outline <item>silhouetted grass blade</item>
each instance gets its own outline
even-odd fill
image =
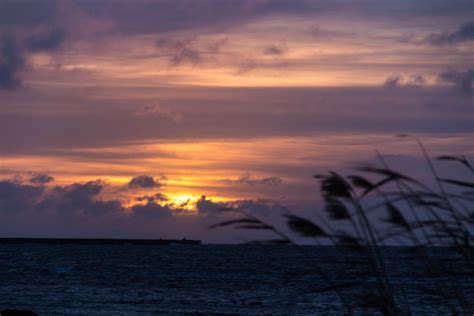
[[[336,199],[327,197],[329,198],[326,198],[326,202],[325,209],[331,219],[337,220],[341,220],[350,219],[351,217],[350,213],[342,202]]]
[[[465,157],[451,156],[446,155],[444,156],[440,156],[436,158],[437,160],[454,161],[460,162],[462,164],[467,167],[470,171],[474,173],[474,168]]]
[[[411,228],[409,224],[403,215],[397,207],[391,203],[385,203],[385,205],[388,211],[388,215],[389,215],[387,219],[384,219],[384,221],[400,226],[406,229],[406,230],[410,230]]]
[[[320,237],[327,236],[323,229],[317,225],[310,221],[304,218],[289,214],[284,216],[287,217],[287,223],[289,228],[303,236],[310,237]]]
[[[326,176],[321,179],[321,190],[325,196],[329,196],[345,198],[352,198],[351,192],[352,188],[344,178],[335,172],[331,172],[330,175]]]
[[[445,183],[448,183],[454,185],[471,188],[474,188],[474,183],[470,182],[463,181],[452,179],[437,178],[441,181]]]
[[[347,177],[347,178],[351,180],[352,184],[356,187],[361,188],[365,190],[364,192],[368,192],[374,189],[374,184],[373,184],[368,180],[361,176],[357,175],[351,175]]]
[[[273,227],[269,225],[263,224],[256,224],[252,225],[236,225],[235,228],[240,229],[254,229],[269,230],[273,230]]]
[[[236,219],[225,221],[209,226],[209,228],[215,228],[225,226],[227,226],[239,224],[260,224],[260,221],[256,220],[257,219],[243,218],[239,218],[241,219]]]

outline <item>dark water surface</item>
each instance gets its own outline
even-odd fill
[[[91,245],[25,245],[0,245],[0,309],[13,308],[34,310],[41,315],[133,315],[137,314],[162,315],[210,315],[214,314],[263,315],[288,315],[340,314],[343,310],[337,296],[332,292],[321,292],[321,289],[329,285],[315,270],[316,266],[322,267],[331,276],[342,282],[349,281],[360,281],[362,285],[355,289],[357,295],[362,295],[375,284],[375,279],[364,265],[364,258],[357,254],[343,255],[333,247],[304,247],[305,256],[295,247],[277,246],[223,246],[219,245],[185,246]],[[428,256],[410,253],[402,248],[383,248],[382,252],[386,260],[390,283],[399,299],[416,314],[449,314],[458,302],[450,303],[454,284],[470,302],[474,302],[474,276],[462,256],[446,249],[431,249]],[[446,267],[450,271],[456,271],[457,275],[439,273],[426,268],[433,265]]]

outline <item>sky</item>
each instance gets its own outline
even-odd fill
[[[233,206],[273,221],[289,211],[311,217],[321,211],[317,184],[312,175],[330,170],[348,172],[358,163],[376,161],[376,149],[393,166],[424,177],[426,167],[413,138],[396,138],[399,133],[414,135],[423,141],[431,155],[459,154],[474,157],[473,137],[474,25],[474,3],[470,0],[329,1],[285,0],[133,0],[0,0],[0,237],[198,238],[206,242],[239,242],[249,238],[242,232],[223,229],[212,230],[207,227],[222,219],[220,209]]]

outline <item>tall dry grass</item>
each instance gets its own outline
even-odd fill
[[[411,176],[390,168],[382,156],[378,155],[379,164],[361,166],[354,174],[344,175],[332,171],[314,176],[320,183],[321,196],[324,201],[325,216],[315,221],[289,213],[284,215],[288,231],[313,239],[316,245],[334,245],[342,258],[354,259],[353,254],[365,259],[360,264],[366,276],[367,284],[361,284],[361,279],[350,281],[328,271],[316,260],[312,260],[308,249],[293,241],[289,233],[270,224],[243,209],[227,209],[223,211],[239,214],[237,218],[215,224],[211,227],[232,226],[239,229],[253,229],[269,231],[275,235],[275,239],[256,242],[292,245],[298,247],[303,255],[310,259],[314,269],[324,281],[325,285],[315,292],[332,292],[336,294],[347,314],[370,311],[388,315],[397,315],[410,314],[410,307],[402,295],[396,295],[387,270],[387,260],[383,245],[402,245],[419,259],[424,260],[424,269],[446,278],[443,289],[425,289],[441,299],[446,295],[450,296],[446,303],[453,314],[472,314],[473,306],[465,294],[456,284],[460,273],[474,273],[473,247],[474,241],[474,182],[450,177],[441,177],[423,145],[418,139],[414,138],[434,180],[434,188]],[[457,252],[462,259],[463,268],[456,269],[433,260],[429,253],[433,247],[446,247],[446,251]],[[471,179],[474,175],[474,168],[465,156],[440,156],[435,159],[445,163],[460,164]],[[360,290],[354,291],[357,286]]]

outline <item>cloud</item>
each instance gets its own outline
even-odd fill
[[[201,29],[221,31],[236,25],[241,25],[256,18],[277,14],[294,15],[304,15],[313,17],[333,14],[345,17],[377,17],[390,18],[396,20],[410,20],[414,17],[437,17],[441,16],[456,17],[470,16],[467,9],[473,5],[467,0],[461,0],[453,2],[440,1],[434,4],[421,1],[409,1],[393,3],[382,1],[365,0],[350,4],[345,1],[277,0],[243,0],[231,1],[203,0],[191,3],[185,0],[166,0],[158,1],[138,0],[134,1],[122,0],[103,0],[99,1],[81,0],[68,1],[46,0],[25,0],[19,1],[7,0],[0,2],[0,26],[23,26],[35,27],[62,23],[77,24],[79,28],[88,28],[79,19],[90,19],[109,22],[114,26],[111,32],[130,35],[166,33]]]
[[[376,17],[386,20],[395,20],[399,23],[403,21],[412,21],[416,17],[440,18],[440,16],[457,18],[469,16],[470,11],[466,8],[471,8],[472,4],[469,0],[428,2],[424,1],[407,1],[399,2],[364,0],[365,1],[350,2],[338,0],[328,1],[295,0],[291,1],[283,0],[240,0],[233,1],[203,0],[196,2],[191,2],[184,0],[172,0],[155,1],[139,0],[135,1],[119,0],[103,0],[99,1],[79,0],[77,4],[84,13],[99,19],[112,21],[116,32],[128,34],[146,34],[167,33],[191,30],[221,31],[237,25],[241,25],[257,18],[264,18],[270,15],[291,15],[317,17],[332,15],[343,17],[345,21],[358,17],[369,19]]]
[[[38,211],[42,211],[55,212],[65,214],[81,214],[98,216],[113,212],[118,212],[122,211],[121,201],[117,200],[102,200],[98,199],[99,194],[104,190],[104,182],[100,180],[96,180],[83,183],[74,183],[70,185],[62,186],[56,186],[47,191],[45,195],[39,203],[34,207]]]
[[[26,26],[33,27],[49,23],[52,19],[56,18],[58,14],[58,0],[22,0],[20,1],[10,0],[0,1],[0,26]]]
[[[58,185],[50,187],[42,185],[51,181],[52,177],[45,174],[34,176],[30,182],[35,184],[34,185],[15,180],[6,180],[0,181],[0,212],[37,212],[51,214],[59,214],[72,217],[77,215],[94,216],[102,216],[108,214],[115,216],[126,214],[141,217],[157,217],[170,216],[174,210],[169,204],[160,205],[159,203],[169,200],[166,196],[160,193],[149,196],[138,197],[134,200],[147,203],[143,204],[136,204],[129,208],[125,208],[121,199],[112,199],[104,200],[101,196],[105,187],[105,183],[100,180],[89,181],[84,183],[73,183],[69,185]],[[146,177],[137,177],[140,184],[147,186],[151,185]]]
[[[203,61],[202,60],[200,53],[196,50],[189,48],[185,47],[180,50],[171,58],[171,64],[176,66],[188,62],[192,64],[197,64]]]
[[[211,54],[215,54],[219,53],[222,47],[227,44],[228,40],[228,38],[224,38],[224,39],[214,41],[209,43],[206,48],[209,53]]]
[[[387,78],[382,86],[387,89],[393,89],[395,88],[404,86],[405,87],[418,87],[422,86],[426,84],[426,80],[422,75],[416,74],[412,74],[407,77],[403,77],[399,75],[392,76]]]
[[[278,204],[271,201],[258,199],[250,199],[230,201],[226,202],[215,202],[203,195],[196,203],[196,208],[199,213],[205,215],[215,215],[223,211],[232,210],[237,210],[249,213],[256,215],[266,216],[270,215],[274,215],[278,213],[286,213],[290,210],[283,206]]]
[[[128,184],[128,188],[135,189],[148,189],[157,188],[161,186],[160,182],[155,180],[152,176],[145,175],[142,175],[132,178]]]
[[[33,52],[50,51],[58,49],[65,40],[65,31],[59,28],[54,28],[46,32],[42,32],[33,34],[26,38],[24,43],[25,47],[29,52]]]
[[[181,113],[176,111],[172,111],[161,106],[159,102],[155,102],[147,104],[146,104],[139,108],[139,109],[135,114],[135,115],[140,116],[161,115],[168,118],[175,123],[178,123],[182,121],[183,117]]]
[[[246,0],[238,1],[227,1],[205,0],[197,2],[191,2],[183,0],[165,1],[140,1],[133,2],[121,0],[116,1],[104,0],[100,1],[79,1],[78,4],[83,12],[100,19],[109,19],[113,22],[117,31],[130,34],[144,34],[178,32],[177,31],[215,28],[220,30],[224,28],[244,23],[257,16],[262,16],[275,13],[299,13],[308,7],[307,1],[293,1],[289,3],[280,0],[250,1]]]
[[[34,174],[33,174],[29,181],[34,184],[38,184],[41,185],[49,183],[54,181],[54,178],[46,174],[42,174],[36,173]]]
[[[149,195],[140,196],[135,198],[136,201],[142,202],[144,201],[148,203],[152,202],[156,203],[157,202],[165,202],[169,200],[167,196],[161,193],[157,193],[151,196]]]
[[[66,185],[46,186],[11,180],[0,180],[0,235],[22,237],[26,236],[96,238],[155,238],[159,237],[168,238],[211,238],[207,240],[234,242],[233,234],[229,228],[211,232],[207,227],[218,220],[227,218],[230,214],[217,215],[219,207],[227,205],[237,206],[239,202],[222,203],[209,200],[203,196],[198,202],[199,213],[172,203],[167,203],[168,199],[160,193],[148,196],[143,196],[136,199],[139,203],[128,207],[123,205],[130,202],[114,198],[105,198],[107,184],[99,180]],[[258,203],[262,202],[241,201],[241,205],[250,211],[261,212],[267,212],[272,210]],[[189,216],[179,216],[185,213]]]
[[[211,215],[230,207],[229,203],[219,202],[215,202],[209,199],[204,195],[196,202],[196,210],[201,214],[207,214]]]
[[[170,54],[169,60],[171,65],[176,66],[186,63],[194,64],[198,64],[202,62],[202,58],[200,52],[196,48],[192,47],[195,38],[180,39],[166,38],[159,38],[156,42],[156,46],[161,50],[169,54]]]
[[[277,45],[269,45],[265,47],[264,47],[262,51],[264,55],[268,55],[279,56],[283,55],[287,52],[288,48],[285,41],[281,44]]]
[[[7,34],[0,38],[0,89],[13,89],[17,87],[21,84],[21,80],[19,77],[19,72],[25,64],[25,60],[18,45],[14,36],[10,34]]]
[[[234,208],[241,209],[253,214],[258,215],[268,216],[285,213],[289,213],[289,209],[277,203],[271,201],[258,199],[247,199],[245,200],[241,200],[234,202]]]
[[[447,93],[446,87],[425,85],[416,89],[401,88],[387,89],[380,87],[353,88],[349,87],[330,88],[252,88],[247,89],[217,88],[173,90],[166,88],[160,90],[160,99],[165,104],[173,104],[173,111],[185,113],[185,119],[179,124],[155,114],[138,117],[130,113],[139,108],[120,109],[121,103],[134,104],[138,101],[130,96],[142,90],[127,90],[120,102],[99,100],[93,95],[78,96],[71,105],[71,113],[58,112],[72,97],[75,90],[84,91],[77,88],[64,91],[63,95],[53,99],[46,93],[39,93],[30,89],[22,89],[21,93],[9,93],[2,95],[0,110],[0,150],[5,158],[43,156],[87,162],[128,163],[134,165],[138,159],[153,158],[177,158],[180,153],[160,144],[170,141],[177,142],[216,140],[276,137],[294,137],[331,132],[406,133],[468,133],[472,131],[472,107],[460,93]],[[145,139],[154,141],[157,145],[152,149],[129,150],[129,146],[141,144]],[[444,107],[437,112],[418,107],[429,100],[434,100]],[[81,108],[81,115],[75,115],[75,104],[87,104],[87,108]],[[466,104],[457,112],[453,112],[452,104]],[[118,90],[110,89],[103,92],[113,94]],[[234,175],[254,169],[245,168]],[[275,171],[271,171],[271,175],[281,175]],[[38,169],[46,170],[48,166]],[[107,124],[103,123],[107,116]]]
[[[248,173],[247,173],[237,179],[229,179],[221,180],[224,182],[234,184],[239,184],[252,185],[250,186],[257,185],[261,185],[276,186],[281,184],[282,183],[282,179],[278,177],[272,177],[258,178],[252,179],[250,174]]]
[[[237,60],[235,64],[236,68],[237,68],[235,74],[238,75],[243,75],[256,70],[262,70],[266,71],[271,69],[280,71],[284,69],[287,69],[290,64],[288,61],[282,58],[272,58],[272,60],[260,60],[250,57],[244,57]],[[280,57],[275,55],[272,57]]]
[[[450,70],[439,74],[439,80],[446,82],[453,84],[461,91],[465,93],[470,93],[473,91],[474,73],[474,68],[470,68],[469,70],[463,71]]]
[[[380,14],[386,16],[388,11],[396,18],[422,14],[435,17],[444,11],[448,17],[462,12],[463,3],[459,2],[455,5],[439,4],[429,6],[420,2],[414,3],[390,4],[386,2],[363,1],[358,5],[346,4],[341,1],[326,3],[319,3],[312,1],[255,1],[211,1],[205,0],[195,4],[190,4],[186,1],[139,1],[131,3],[127,1],[95,1],[83,0],[65,1],[20,1],[21,5],[6,5],[2,4],[0,18],[6,27],[16,28],[28,39],[21,41],[25,46],[25,52],[30,52],[59,49],[67,31],[68,41],[81,41],[79,46],[70,46],[70,48],[80,48],[74,55],[68,54],[61,58],[61,63],[79,65],[86,67],[92,72],[99,71],[104,65],[96,60],[94,53],[103,53],[106,45],[114,50],[109,56],[122,60],[129,56],[123,48],[127,46],[135,52],[146,52],[145,56],[157,56],[156,51],[148,54],[149,47],[134,45],[138,40],[147,41],[151,38],[159,38],[160,57],[166,58],[171,66],[188,65],[199,65],[213,59],[212,57],[220,48],[220,43],[205,45],[192,34],[198,34],[200,40],[210,35],[230,36],[233,32],[240,31],[235,27],[250,22],[264,21],[270,14],[297,15],[298,21],[288,29],[297,28],[303,18],[311,19],[317,16],[336,16],[340,13],[367,16]],[[215,64],[225,70],[228,60],[237,61],[242,57],[236,56],[233,44],[225,54],[218,55],[222,60]],[[259,49],[269,56],[280,56],[286,53],[285,45],[272,44]],[[33,67],[36,71],[45,73],[52,69],[43,65],[44,59],[40,59],[40,67]],[[243,63],[239,73],[255,68],[252,63]],[[267,70],[279,67],[266,62],[261,68]],[[306,58],[298,58],[298,63],[291,62],[290,68],[298,66]],[[461,37],[465,37],[467,27],[461,27],[459,31]],[[247,40],[243,40],[239,53],[246,48]],[[29,15],[35,22],[30,25],[27,19]],[[317,63],[325,63],[314,58],[306,57]],[[115,41],[121,41],[120,45],[108,45]],[[91,30],[88,26],[94,23],[98,25]],[[146,37],[139,36],[151,34],[154,36]],[[186,74],[192,78],[197,74]],[[323,53],[324,49],[314,53]],[[351,57],[349,61],[357,61]],[[167,46],[171,51],[166,51]]]
[[[412,74],[414,75],[410,75],[409,78],[408,84],[418,86],[424,85],[426,83],[426,79],[422,76],[417,74]]]
[[[102,181],[98,180],[85,183],[76,183],[64,186],[56,186],[48,188],[43,185],[50,178],[47,174],[40,177],[33,177],[35,185],[19,182],[12,180],[4,180],[0,182],[0,212],[50,212],[68,214],[82,214],[99,216],[106,213],[120,211],[122,210],[121,203],[119,200],[110,200],[104,201],[96,199],[103,189],[104,185]]]
[[[4,180],[0,182],[0,212],[22,212],[32,210],[35,206],[39,199],[42,195],[45,189],[43,186],[36,186],[28,184],[24,184],[13,180]]]
[[[396,76],[392,76],[387,78],[384,83],[383,86],[384,88],[388,88],[389,89],[394,88],[398,86],[399,86],[400,80],[401,80],[401,76],[397,75]]]
[[[59,29],[52,29],[50,32],[34,34],[24,40],[24,47],[18,46],[16,35],[12,34],[4,34],[0,39],[0,89],[15,89],[21,85],[21,80],[19,73],[26,64],[26,60],[24,51],[31,52],[48,51],[58,49],[64,39],[64,32]]]
[[[0,182],[0,212],[8,212],[12,213],[25,212],[37,212],[51,214],[59,214],[67,217],[82,216],[103,216],[108,214],[114,217],[126,214],[144,218],[170,216],[174,211],[170,205],[162,205],[157,203],[169,200],[163,194],[157,193],[151,196],[145,196],[135,199],[138,201],[146,201],[146,204],[137,204],[129,208],[125,208],[122,201],[118,199],[111,199],[105,200],[100,197],[105,187],[105,183],[100,180],[91,181],[84,183],[74,183],[69,185],[49,187],[43,186],[44,182],[37,182],[33,185],[12,180],[4,180]],[[47,175],[40,175],[46,179],[52,178]]]
[[[169,62],[171,66],[179,66],[185,64],[197,65],[213,59],[219,52],[223,45],[227,44],[227,39],[223,39],[209,42],[210,43],[199,43],[198,37],[177,38],[163,37],[156,40],[156,46],[160,51],[169,56]]]
[[[169,205],[161,205],[153,201],[149,201],[145,204],[138,204],[131,207],[131,211],[133,211],[133,215],[145,219],[154,219],[159,218],[168,217],[172,216],[173,212],[174,212]]]
[[[427,37],[427,42],[433,45],[449,45],[461,43],[474,40],[474,21],[470,21],[470,22],[460,25],[458,29],[452,32],[448,32],[432,34]]]

